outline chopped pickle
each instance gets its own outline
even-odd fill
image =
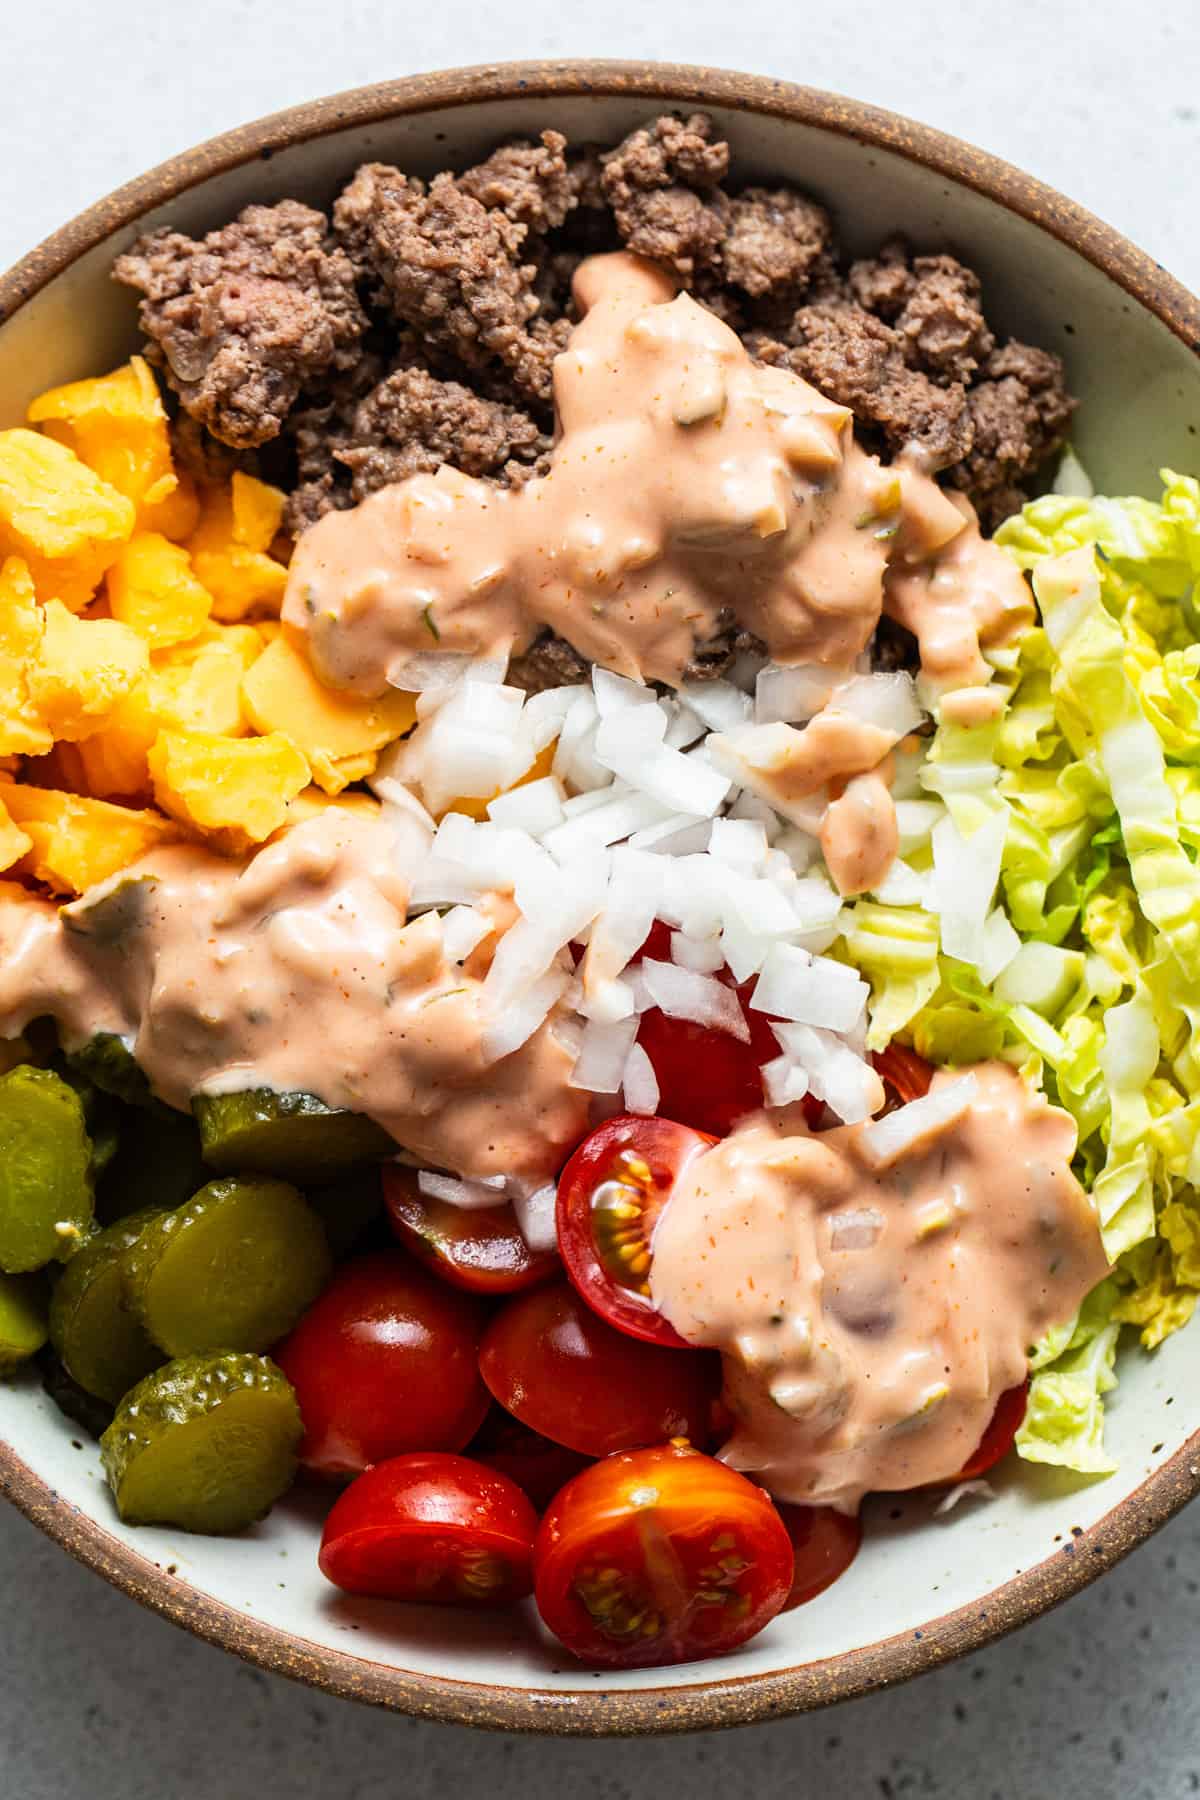
[[[115,1405],[140,1379],[163,1362],[163,1354],[149,1338],[129,1303],[124,1256],[157,1213],[150,1210],[127,1218],[97,1233],[71,1259],[53,1291],[49,1319],[51,1340],[68,1375],[88,1393]]]
[[[165,1110],[152,1094],[148,1080],[123,1039],[114,1033],[100,1032],[78,1048],[69,1052],[67,1059],[72,1069],[86,1077],[94,1086],[132,1106]]]
[[[253,1171],[310,1181],[330,1180],[354,1165],[395,1154],[396,1144],[381,1127],[364,1115],[328,1107],[314,1095],[305,1093],[276,1093],[266,1088],[231,1094],[196,1095],[192,1106],[200,1129],[204,1160],[209,1166],[222,1172]]]
[[[44,1278],[37,1275],[12,1275],[0,1273],[0,1375],[7,1374],[39,1351],[47,1340],[47,1310]]]
[[[101,1440],[102,1459],[119,1514],[128,1523],[164,1524],[195,1532],[224,1533],[240,1530],[263,1517],[292,1482],[303,1424],[293,1390],[280,1370],[265,1357],[227,1353],[180,1358],[149,1374],[123,1400]]]
[[[83,1109],[84,1123],[91,1142],[91,1172],[94,1181],[99,1179],[116,1154],[120,1139],[122,1107],[116,1099],[95,1086],[88,1077],[73,1067],[61,1053],[55,1053],[49,1065],[78,1095]]]
[[[52,1071],[23,1065],[0,1078],[0,1270],[20,1274],[69,1257],[85,1237],[93,1218],[91,1151],[81,1100],[71,1087]]]
[[[97,1193],[97,1213],[106,1224],[143,1209],[168,1210],[181,1205],[205,1180],[197,1127],[191,1115],[164,1108],[160,1110],[127,1111],[123,1119],[117,1153],[105,1171]]]
[[[331,1258],[321,1221],[294,1187],[281,1181],[257,1177],[217,1179],[208,1183],[183,1206],[159,1216],[142,1231],[124,1257],[131,1301],[152,1340],[173,1358],[216,1350],[256,1351],[264,1349],[286,1334],[323,1288],[331,1273]]]

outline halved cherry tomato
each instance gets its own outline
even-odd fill
[[[935,1071],[932,1066],[914,1050],[901,1044],[892,1042],[881,1052],[875,1053],[872,1058],[875,1069],[904,1104],[927,1094]]]
[[[669,1350],[633,1339],[603,1322],[564,1281],[512,1298],[492,1320],[481,1340],[479,1370],[494,1398],[532,1430],[586,1456],[597,1457],[678,1437],[707,1443],[711,1404],[720,1382],[720,1361],[713,1352]]]
[[[470,1607],[497,1607],[511,1604],[532,1590],[532,1549],[538,1521],[532,1505],[516,1484],[496,1472],[455,1454],[420,1453],[391,1458],[360,1475],[339,1498],[326,1519],[318,1561],[323,1574],[336,1586],[351,1593],[398,1600]]]
[[[748,1004],[756,982],[752,979],[737,987],[728,968],[716,977],[737,991],[750,1034],[748,1043],[684,1019],[669,1017],[656,1007],[642,1013],[637,1038],[652,1064],[659,1087],[659,1115],[718,1137],[728,1135],[740,1118],[764,1106],[761,1066],[780,1055],[769,1017]],[[655,960],[671,961],[671,929],[657,920],[637,955]],[[810,1123],[815,1123],[822,1110],[820,1104],[807,1099],[804,1105]]]
[[[854,1561],[862,1542],[862,1525],[858,1516],[847,1515],[828,1507],[814,1507],[778,1502],[777,1509],[791,1541],[794,1555],[793,1582],[783,1610],[790,1610],[813,1599],[836,1581]]]
[[[272,1354],[295,1390],[305,1430],[299,1460],[311,1472],[334,1477],[353,1475],[388,1458],[417,1450],[459,1450],[470,1441],[488,1409],[488,1395],[478,1375],[477,1350],[486,1314],[480,1303],[436,1280],[398,1248],[361,1257],[342,1265],[324,1292]]]
[[[481,1294],[504,1294],[524,1290],[552,1277],[560,1268],[559,1258],[552,1251],[532,1252],[524,1240],[510,1204],[468,1210],[419,1192],[415,1172],[394,1165],[383,1171],[383,1194],[393,1232],[414,1255],[450,1285]]]
[[[559,1179],[557,1194],[557,1230],[562,1260],[574,1288],[603,1319],[631,1336],[675,1348],[689,1347],[648,1298],[653,1229],[683,1167],[718,1140],[664,1118],[623,1115],[603,1122],[575,1151]]]
[[[592,1665],[622,1668],[659,1666],[715,1655],[734,1648],[759,1632],[785,1605],[792,1585],[794,1561],[789,1535],[769,1497],[741,1474],[687,1446],[669,1444],[611,1457],[579,1474],[553,1501],[539,1529],[534,1551],[535,1598],[544,1623],[575,1656]]]
[[[955,1478],[956,1482],[978,1479],[997,1465],[1010,1450],[1025,1416],[1029,1387],[1028,1381],[1006,1391],[1001,1396],[991,1419],[975,1451]]]
[[[539,1512],[543,1511],[562,1487],[594,1460],[538,1434],[498,1405],[494,1405],[467,1450],[474,1459],[506,1476],[519,1486]]]

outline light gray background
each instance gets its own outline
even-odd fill
[[[1200,1516],[1185,1515],[1098,1587],[1005,1643],[906,1688],[819,1716],[738,1733],[642,1743],[594,1744],[494,1738],[369,1713],[250,1670],[135,1608],[6,1511],[0,1517],[0,1800],[378,1800],[378,1796],[616,1800],[672,1792],[700,1800],[735,1794],[974,1800],[1170,1800],[1200,1792],[1200,1704],[1193,1658],[1200,1620]],[[317,93],[417,70],[528,55],[654,57],[757,70],[843,91],[923,118],[1029,167],[1127,232],[1193,287],[1200,287],[1200,26],[1194,0],[1159,7],[1134,0],[844,0],[841,6],[705,0],[525,0],[513,8],[464,0],[75,0],[9,0],[2,29],[3,105],[0,115],[0,266],[107,189],[205,136]]]

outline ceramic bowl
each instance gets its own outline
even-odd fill
[[[245,1536],[212,1540],[119,1524],[92,1443],[85,1444],[30,1378],[0,1388],[0,1490],[73,1555],[164,1616],[261,1665],[341,1694],[436,1718],[502,1728],[589,1734],[655,1732],[735,1725],[825,1704],[903,1679],[994,1638],[1080,1588],[1154,1531],[1200,1484],[1200,1326],[1192,1326],[1152,1355],[1128,1354],[1110,1416],[1120,1473],[1086,1486],[1025,1467],[1001,1475],[996,1499],[938,1516],[926,1498],[890,1498],[868,1507],[865,1548],[849,1574],[813,1604],[782,1618],[734,1656],[670,1670],[603,1676],[574,1665],[525,1622],[350,1601],[324,1583],[314,1561],[321,1508],[300,1493]],[[847,249],[861,254],[901,227],[921,246],[953,245],[980,271],[995,324],[1064,354],[1081,403],[1076,445],[1103,491],[1153,491],[1158,467],[1200,468],[1200,305],[1127,241],[1055,193],[970,146],[876,109],[772,80],[681,67],[560,63],[485,68],[404,79],[300,107],[215,140],[149,173],[71,222],[0,281],[0,424],[16,423],[39,389],[114,366],[136,343],[132,302],[107,279],[112,259],[140,230],[167,223],[195,233],[226,220],[247,203],[295,195],[325,205],[360,160],[381,158],[421,174],[476,158],[504,136],[560,125],[572,139],[613,140],[662,106],[704,106],[734,145],[738,174],[790,179],[831,205]]]

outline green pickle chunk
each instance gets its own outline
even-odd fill
[[[207,1177],[202,1163],[198,1130],[190,1114],[167,1110],[126,1112],[122,1123],[119,1146],[98,1187],[97,1212],[106,1223],[146,1209],[165,1210],[178,1207],[200,1187]]]
[[[166,1110],[153,1094],[148,1079],[122,1038],[116,1034],[103,1032],[96,1034],[82,1046],[69,1052],[66,1059],[72,1069],[104,1093],[135,1107]]]
[[[71,1259],[54,1289],[50,1309],[50,1338],[68,1375],[89,1394],[115,1405],[129,1389],[164,1360],[163,1353],[149,1337],[129,1301],[125,1255],[158,1212],[151,1210],[130,1216],[97,1233]]]
[[[180,1358],[149,1374],[126,1396],[101,1439],[102,1460],[119,1514],[127,1523],[168,1525],[203,1534],[238,1531],[263,1517],[292,1482],[303,1425],[293,1390],[280,1370],[265,1357],[227,1353]]]
[[[172,1358],[217,1350],[262,1351],[286,1334],[323,1288],[331,1272],[331,1258],[322,1223],[295,1188],[285,1182],[256,1177],[211,1180],[184,1205],[151,1221],[124,1254],[130,1300],[150,1338]]]
[[[47,1304],[44,1278],[37,1275],[0,1273],[0,1375],[7,1374],[36,1354],[47,1341]]]
[[[221,1172],[252,1171],[312,1182],[331,1180],[354,1165],[396,1154],[396,1144],[383,1129],[365,1115],[328,1107],[314,1095],[258,1089],[234,1094],[196,1095],[191,1103],[200,1131],[205,1163]]]
[[[80,1096],[53,1071],[22,1065],[0,1078],[0,1270],[10,1273],[27,1272],[70,1256],[86,1236],[93,1218],[92,1151]]]

